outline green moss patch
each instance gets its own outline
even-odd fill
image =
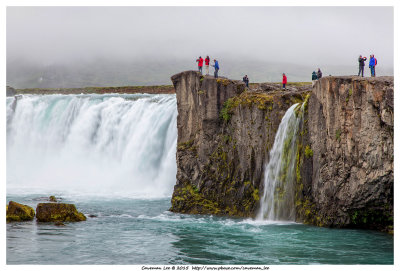
[[[375,228],[388,232],[393,231],[393,224],[394,220],[393,214],[393,210],[389,208],[389,205],[382,206],[372,206],[366,207],[362,209],[353,210],[349,213],[350,219],[350,227],[359,228],[363,228],[370,229],[368,228],[377,229]]]
[[[307,158],[311,158],[313,155],[313,151],[308,144],[305,148],[305,152],[304,150],[305,156]]]
[[[197,153],[197,147],[194,143],[194,140],[187,140],[189,141],[179,143],[177,147],[178,150],[181,151],[190,151],[194,153]]]

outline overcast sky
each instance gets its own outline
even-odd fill
[[[222,56],[240,59],[253,59],[265,61],[297,63],[311,65],[318,65],[322,63],[333,65],[353,65],[359,54],[367,55],[375,54],[381,67],[393,67],[393,37],[394,29],[393,7],[7,7],[7,58],[20,57],[44,63],[60,63],[71,60],[89,59],[102,57],[131,60],[142,56],[152,59],[186,58],[190,59],[209,54],[212,58]]]

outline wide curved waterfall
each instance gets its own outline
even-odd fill
[[[132,197],[162,197],[171,195],[176,179],[176,165],[175,161],[177,132],[176,123],[177,112],[175,95],[152,95],[144,94],[122,95],[28,95],[18,98],[7,98],[7,193],[59,191],[98,195],[114,195]]]
[[[293,221],[295,220],[295,203],[294,201],[296,176],[295,171],[297,144],[297,133],[301,117],[296,116],[295,110],[300,104],[293,104],[287,111],[282,119],[278,129],[270,155],[269,163],[266,165],[264,175],[264,192],[260,204],[260,210],[258,215],[258,219]]]

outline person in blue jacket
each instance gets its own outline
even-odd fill
[[[316,81],[318,78],[317,74],[314,70],[312,73],[312,86],[314,86]]]
[[[371,71],[371,77],[375,77],[375,63],[376,65],[374,55],[370,55],[369,67]]]
[[[217,60],[215,58],[214,60],[214,65],[211,65],[215,68],[214,77],[217,78],[218,78],[219,65]]]

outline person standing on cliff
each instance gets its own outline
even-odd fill
[[[245,83],[246,87],[249,87],[249,79],[247,75],[246,74],[243,78],[243,82]]]
[[[320,69],[321,68],[318,68],[317,75],[318,79],[322,78],[322,73]]]
[[[375,67],[376,63],[375,60],[374,55],[370,55],[369,66],[371,73],[371,77],[375,77]]]
[[[214,65],[212,65],[215,69],[214,73],[214,77],[217,78],[218,78],[219,64],[217,60],[215,58],[214,61]]]
[[[374,77],[376,77],[376,73],[377,59],[373,54],[372,56],[374,59]]]
[[[198,62],[198,69],[201,74],[202,74],[203,60],[203,59],[201,56],[195,61]]]
[[[207,56],[205,59],[206,74],[207,75],[209,75],[209,67],[210,59],[208,55]]]
[[[315,71],[313,71],[312,76],[312,88],[314,86],[316,81],[318,78],[318,77]]]
[[[286,75],[284,74],[286,73],[283,73],[283,77],[282,81],[283,89],[286,89],[287,79]]]
[[[358,59],[359,65],[359,70],[358,75],[359,77],[361,73],[362,77],[364,77],[364,69],[365,63],[364,63],[367,59],[366,57],[362,57],[362,55],[360,55]]]

